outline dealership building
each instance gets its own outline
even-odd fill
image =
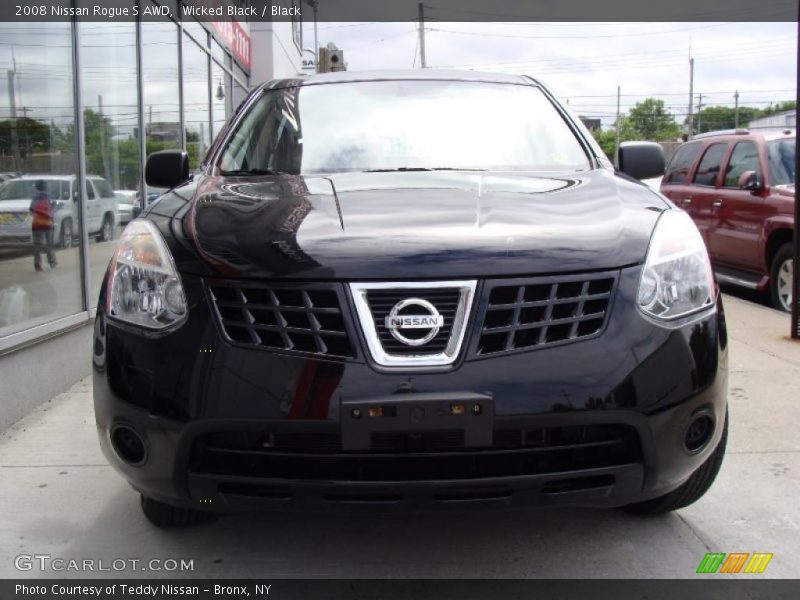
[[[132,206],[163,191],[146,187],[142,174],[146,155],[161,149],[182,148],[188,152],[192,168],[197,167],[205,152],[225,122],[253,86],[271,78],[293,76],[302,72],[303,17],[280,22],[202,22],[182,14],[184,5],[198,4],[197,0],[152,0],[152,6],[168,6],[170,15],[141,17],[136,21],[0,22],[0,197],[0,380],[2,384],[1,430],[36,406],[61,392],[90,372],[91,330],[99,289],[122,226],[132,217]],[[31,201],[41,180],[56,208],[51,216],[54,254],[40,253],[40,271],[35,268],[31,232]],[[301,0],[285,0],[274,5],[298,6]],[[242,4],[233,0],[214,0],[218,3]]]

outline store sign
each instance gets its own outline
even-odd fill
[[[316,70],[316,58],[314,52],[304,48],[302,61],[301,66],[303,72],[314,73]]]
[[[232,19],[229,21],[212,21],[211,24],[221,43],[231,50],[234,56],[241,64],[245,69],[249,71],[251,67],[251,43],[249,32],[237,21]]]

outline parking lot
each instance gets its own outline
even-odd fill
[[[229,516],[193,529],[164,531],[153,528],[139,511],[138,496],[107,465],[98,448],[92,412],[91,380],[86,378],[0,435],[0,567],[0,577],[89,576],[93,573],[17,571],[14,558],[23,553],[67,559],[192,559],[193,572],[127,571],[126,576],[258,577],[262,578],[369,577],[381,578],[610,577],[671,578],[692,577],[705,552],[774,552],[764,577],[796,577],[800,566],[800,440],[795,429],[800,417],[796,388],[800,371],[800,343],[790,341],[788,316],[741,297],[725,295],[730,344],[730,435],[727,455],[716,484],[696,505],[660,518],[638,518],[616,511],[570,509],[414,515],[374,515],[266,514]]]

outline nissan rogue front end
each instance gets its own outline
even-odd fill
[[[722,305],[702,239],[687,215],[636,179],[663,173],[663,153],[653,143],[622,146],[617,172],[577,119],[538,82],[525,76],[426,70],[413,72],[341,73],[270,82],[253,91],[218,137],[195,176],[189,176],[186,153],[166,150],[148,157],[147,185],[171,188],[126,228],[110,263],[98,303],[94,344],[94,398],[100,442],[109,461],[140,493],[149,520],[161,526],[194,523],[216,512],[287,508],[310,510],[417,510],[544,505],[623,507],[654,514],[686,506],[707,491],[721,465],[727,430],[727,347]]]

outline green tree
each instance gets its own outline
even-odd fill
[[[602,131],[598,129],[592,131],[593,136],[603,150],[606,155],[611,161],[615,161],[616,139],[616,126],[609,129]],[[640,135],[634,128],[631,121],[628,117],[622,117],[620,121],[620,142],[643,139]]]
[[[27,117],[16,118],[16,130],[19,149],[22,157],[32,154],[50,151],[54,133],[57,132],[57,128],[52,129],[47,123]],[[0,122],[0,153],[6,155],[13,155],[13,145],[12,122],[9,118]]]
[[[787,111],[796,109],[796,101],[791,100],[789,101],[785,101],[779,102],[775,104],[771,104],[766,108],[759,111],[758,117],[769,116],[773,114]]]
[[[628,116],[635,130],[644,140],[655,141],[661,141],[674,140],[680,137],[681,131],[672,114],[666,110],[663,99],[647,98],[630,109]]]
[[[703,108],[700,112],[693,115],[694,133],[700,133],[724,129],[733,129],[736,125],[735,108],[728,106],[708,106]],[[760,115],[759,109],[754,107],[739,106],[739,126],[743,126],[752,119]]]

